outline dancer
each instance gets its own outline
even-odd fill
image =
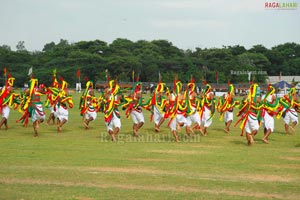
[[[244,132],[245,130],[246,132],[246,138],[248,142],[248,146],[251,146],[254,142],[254,137],[257,133],[259,129],[260,118],[259,118],[261,110],[262,107],[260,99],[260,94],[258,90],[258,86],[256,83],[252,83],[250,87],[248,96],[243,101],[241,105],[241,108],[237,115],[237,116],[241,116],[239,120],[236,122],[235,126],[242,121],[242,123],[240,127],[242,130],[241,136],[243,136]]]
[[[195,126],[200,127],[201,123],[201,121],[199,113],[197,111],[197,95],[195,91],[195,86],[194,79],[190,79],[192,80],[188,83],[184,96],[184,98],[187,104],[186,113],[186,122],[187,120],[186,127],[186,132],[188,136],[195,135],[195,134],[191,126],[194,122]]]
[[[120,88],[116,81],[114,80],[110,80],[109,83],[109,87],[105,89],[104,96],[104,116],[105,122],[107,129],[108,132],[111,137],[111,139],[113,142],[117,141],[117,136],[120,130],[121,126],[120,114],[118,108],[119,103],[120,105],[120,98],[119,94],[120,92]]]
[[[271,85],[269,85],[267,91],[267,93],[262,101],[263,106],[261,114],[263,118],[264,136],[262,140],[264,143],[269,144],[269,142],[268,138],[271,133],[274,132],[274,116],[277,115],[277,110],[280,104],[279,103],[279,98],[276,98],[275,94],[275,88]]]
[[[300,109],[300,103],[298,99],[298,95],[297,95],[295,87],[292,87],[287,95],[284,95],[280,100],[280,102],[282,106],[282,108],[279,116],[282,115],[283,117],[286,135],[290,134],[289,133],[289,130],[290,128],[293,133],[295,127],[298,123],[298,113],[296,112],[300,112],[299,107]],[[291,122],[291,126],[290,124]]]
[[[30,70],[28,75],[30,76],[29,87],[29,88],[24,91],[24,95],[21,103],[22,107],[21,109],[23,113],[22,117],[18,120],[17,121],[17,122],[21,120],[25,123],[22,125],[27,127],[28,122],[28,118],[30,117],[33,123],[34,133],[34,137],[38,137],[39,124],[43,123],[45,119],[45,114],[40,97],[45,94],[46,94],[46,89],[44,85],[45,84],[38,85],[38,79],[35,79],[33,75],[32,70]]]
[[[167,100],[165,96],[163,95],[165,91],[167,94],[168,89],[164,83],[160,82],[159,82],[155,90],[151,99],[152,111],[152,113],[150,117],[150,121],[152,121],[152,118],[155,124],[155,131],[158,132],[160,131],[160,127],[163,123],[165,120],[165,115],[167,103]]]
[[[227,94],[219,98],[219,102],[217,107],[220,114],[220,121],[224,121],[223,120],[224,117],[225,127],[224,129],[225,133],[230,133],[230,127],[233,121],[233,110],[235,106],[239,104],[239,101],[235,101],[234,96],[235,98],[234,90],[234,86],[229,81],[228,83],[228,90]]]
[[[165,118],[171,117],[170,118],[168,125],[169,126],[174,137],[176,142],[180,142],[177,134],[177,129],[179,129],[182,127],[186,126],[186,119],[185,115],[186,105],[184,102],[183,94],[182,96],[181,92],[182,88],[182,82],[178,80],[174,80],[174,86],[173,91],[170,95],[169,98],[169,102],[168,109],[166,113]]]
[[[61,86],[57,80],[56,77],[56,70],[54,70],[53,73],[53,81],[51,87],[48,87],[47,90],[47,96],[45,104],[46,108],[47,108],[50,110],[50,114],[46,122],[48,126],[49,125],[50,125],[51,120],[53,125],[55,124],[55,120],[57,117],[57,112],[56,114],[57,106],[57,100],[58,94],[60,91],[59,89]]]
[[[4,125],[6,130],[8,129],[8,125],[7,121],[9,117],[10,111],[10,106],[13,106],[14,104],[17,106],[19,105],[15,102],[17,99],[18,95],[13,92],[13,86],[15,78],[10,75],[8,75],[7,80],[5,86],[1,89],[0,96],[0,113],[2,114],[2,118],[0,122],[0,130],[3,125]]]
[[[200,118],[201,120],[201,124],[203,124],[203,128],[199,127],[198,127],[203,136],[207,136],[207,131],[208,127],[210,127],[212,123],[212,119],[214,115],[215,111],[215,103],[216,99],[214,98],[214,94],[213,94],[211,85],[204,81],[205,87],[202,94],[201,100],[200,100],[198,105],[197,108],[199,111]]]
[[[130,98],[131,99],[126,112],[126,116],[128,117],[130,116],[133,121],[133,135],[134,137],[138,137],[139,135],[138,131],[144,124],[144,116],[142,110],[143,103],[142,102],[142,91],[141,82],[136,82],[131,95]]]
[[[63,125],[67,123],[69,115],[68,108],[73,108],[73,102],[72,97],[68,92],[67,85],[68,83],[64,80],[62,78],[61,82],[62,80],[60,91],[58,95],[57,102],[57,111],[56,109],[58,121],[57,126],[57,131],[59,132],[63,131],[62,130]]]
[[[81,95],[80,106],[81,111],[80,113],[83,117],[83,123],[85,127],[85,129],[89,129],[89,123],[92,121],[96,120],[97,116],[98,108],[98,103],[97,99],[94,94],[93,87],[93,83],[90,81],[88,81],[86,85],[86,89],[82,96]]]

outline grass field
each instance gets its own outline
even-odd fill
[[[224,134],[223,125],[216,114],[208,136],[204,137],[197,134],[195,138],[187,139],[183,129],[180,134],[181,142],[175,143],[173,138],[165,123],[160,134],[156,134],[153,130],[154,124],[149,122],[149,112],[144,111],[146,123],[140,132],[140,138],[136,139],[131,136],[131,130],[132,122],[122,115],[122,126],[117,143],[110,142],[103,120],[103,114],[99,112],[97,120],[90,123],[90,130],[85,130],[77,107],[80,94],[72,94],[76,105],[70,111],[69,121],[63,128],[62,133],[57,133],[55,125],[40,124],[39,137],[34,138],[32,125],[25,129],[14,121],[20,117],[20,113],[12,110],[9,120],[9,130],[0,129],[0,199],[38,199],[67,199],[82,200],[105,199],[247,199],[300,199],[300,141],[299,126],[297,126],[294,134],[286,136],[284,132],[283,119],[276,120],[275,131],[270,137],[270,144],[261,143],[262,130],[257,134],[253,147],[247,147],[245,138],[239,136],[241,130],[237,127],[232,129],[231,134]]]

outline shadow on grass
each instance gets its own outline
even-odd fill
[[[249,146],[247,144],[247,143],[246,139],[243,143],[243,141],[235,140],[233,141],[230,142],[237,145]]]
[[[275,134],[286,135],[286,132],[282,131],[277,131],[279,132],[272,133]]]

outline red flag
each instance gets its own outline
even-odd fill
[[[3,70],[4,76],[6,76],[7,70],[5,66]]]
[[[80,78],[80,69],[78,69],[77,72],[77,77]]]

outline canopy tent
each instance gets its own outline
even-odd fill
[[[278,82],[274,84],[273,83],[273,87],[281,89],[284,89],[291,88],[291,84],[290,84],[285,81],[281,81],[279,82]]]

